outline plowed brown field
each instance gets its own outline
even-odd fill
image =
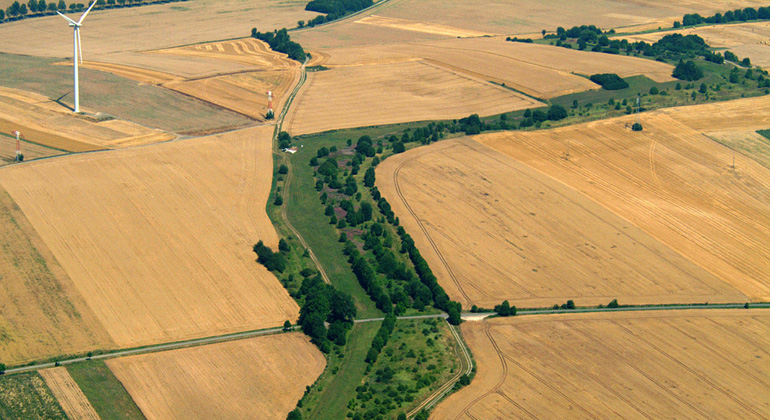
[[[761,309],[748,311],[726,310],[551,315],[502,318],[480,322],[467,322],[462,325],[463,334],[475,356],[478,371],[472,383],[440,404],[432,413],[431,419],[453,420],[531,418],[614,418],[641,419],[676,417],[686,419],[717,418],[760,419],[770,417],[770,401],[766,392],[770,384],[770,365],[766,361],[769,356],[770,312]]]
[[[107,360],[107,364],[149,420],[242,419],[270,419],[283,420],[302,396],[307,386],[313,383],[325,367],[325,359],[318,349],[310,343],[307,337],[299,333],[290,333],[177,350]]]
[[[112,152],[81,155],[8,167],[0,172],[0,183],[20,206],[118,346],[133,346],[275,326],[297,318],[298,307],[274,276],[254,261],[251,245],[261,239],[274,248],[277,244],[276,233],[265,213],[272,175],[271,126],[237,131],[222,135]]]
[[[22,212],[5,190],[0,187],[0,264],[0,301],[2,305],[0,312],[0,360],[8,365],[18,364],[62,354],[73,354],[101,348],[111,348],[115,345],[77,290],[75,285]]]
[[[575,299],[579,304],[592,305],[605,304],[615,298],[630,304],[720,301],[726,302],[745,301],[746,296],[659,242],[644,232],[578,192],[530,167],[466,138],[446,141],[389,158],[377,167],[377,185],[414,239],[447,292],[467,308],[473,305],[490,308],[506,299],[519,306],[540,307]]]
[[[64,366],[55,368],[40,370],[39,373],[44,379],[52,394],[54,395],[64,411],[71,420],[99,420],[100,418],[77,384],[70,375]]]
[[[334,129],[432,119],[462,118],[474,113],[484,116],[513,110],[539,106],[539,102],[518,93],[488,83],[484,81],[423,62],[405,62],[401,63],[347,67],[312,73],[298,95],[287,117],[287,130],[293,135],[298,135]]]

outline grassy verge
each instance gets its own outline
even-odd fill
[[[103,361],[88,361],[67,366],[68,371],[82,391],[102,420],[144,420],[145,418],[126,390],[109,369]]]
[[[66,415],[38,372],[30,372],[16,375],[0,377],[0,419],[49,419],[54,420],[58,419],[67,420]]]
[[[142,420],[145,418],[130,396],[122,385],[102,361],[88,361],[67,366],[68,371],[99,415],[103,420],[116,419]]]
[[[361,384],[365,375],[367,365],[364,360],[368,349],[382,322],[367,322],[355,325],[349,334],[349,341],[342,351],[333,351],[327,358],[327,366],[325,371],[303,400],[302,414],[305,419],[343,419],[348,411],[347,403],[356,396],[355,388]]]

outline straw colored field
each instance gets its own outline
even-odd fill
[[[537,97],[548,98],[600,87],[586,79],[575,74],[587,75],[610,72],[618,74],[623,77],[643,75],[660,82],[671,81],[672,66],[662,63],[638,58],[571,50],[545,45],[507,42],[502,39],[484,38],[456,39],[419,43],[333,49],[324,51],[330,56],[323,65],[332,66],[342,66],[425,59],[462,73],[508,86]]]
[[[287,93],[292,88],[296,76],[300,73],[296,70],[286,70],[284,71],[262,71],[229,75],[185,81],[166,83],[164,87],[183,93],[245,115],[260,121],[264,121],[267,108],[267,91],[273,91],[273,107],[277,114],[279,113]]]
[[[414,232],[414,239],[447,292],[467,308],[473,305],[490,308],[504,300],[518,306],[535,307],[548,306],[571,299],[582,305],[606,304],[616,298],[627,304],[719,301],[724,302],[746,301],[746,296],[580,193],[532,168],[467,139],[445,141],[389,158],[377,167],[377,185],[409,232]]]
[[[747,131],[729,131],[711,132],[705,133],[708,137],[756,161],[770,170],[770,139],[757,133],[756,131]]]
[[[111,54],[168,48],[220,39],[227,39],[248,36],[253,26],[263,31],[295,26],[298,20],[309,20],[319,14],[303,10],[308,1],[300,0],[270,0],[248,3],[238,0],[202,0],[193,2],[161,4],[113,10],[91,11],[81,33],[84,58],[90,60],[105,61]],[[49,57],[72,57],[72,31],[63,19],[57,15],[0,24],[0,37],[3,41],[0,51],[4,52]]]
[[[71,420],[100,420],[99,416],[64,366],[39,371],[40,376],[44,379],[48,387],[61,406],[64,411]]]
[[[770,402],[766,391],[770,385],[770,366],[767,362],[770,330],[770,312],[761,310],[684,311],[555,315],[502,318],[481,322],[467,322],[462,325],[463,334],[475,357],[478,371],[472,384],[448,398],[433,411],[431,418],[457,420],[527,418],[624,418],[628,419],[657,418],[728,418],[757,419],[770,417]]]
[[[734,52],[741,58],[748,56],[754,65],[765,67],[770,65],[770,22],[751,22],[753,23],[726,24],[683,29],[676,31],[684,35],[695,34],[703,38],[711,47],[728,49]],[[672,32],[659,32],[655,33],[642,34],[625,37],[627,39],[635,41],[643,41],[653,43]]]
[[[277,236],[264,211],[272,178],[271,127],[265,126],[221,135],[111,152],[79,155],[9,167],[0,172],[0,185],[7,189],[74,282],[76,287],[118,346],[127,347],[275,326],[297,318],[298,307],[271,273],[255,262],[251,246],[260,239],[272,247],[277,246]]]
[[[177,350],[112,359],[105,362],[122,383],[148,420],[241,419],[284,419],[304,393],[305,387],[312,384],[324,369],[326,362],[322,354],[301,333],[288,333]]]
[[[344,128],[431,119],[443,119],[460,118],[476,113],[483,116],[538,106],[539,102],[520,94],[465,75],[458,74],[424,62],[404,62],[406,63],[348,67],[310,74],[287,118],[287,131],[294,135]]]
[[[499,133],[477,136],[475,140],[534,168],[580,191],[591,199],[614,212],[755,300],[770,300],[770,202],[770,171],[753,160],[740,155],[736,156],[736,170],[731,169],[733,151],[701,134],[716,129],[756,129],[768,126],[767,110],[770,105],[769,97],[727,103],[675,108],[642,114],[643,132],[632,132],[629,128],[634,119],[630,116],[544,131]],[[563,154],[568,141],[570,145],[570,160],[563,160]]]
[[[395,18],[391,18],[373,15],[355,21],[357,23],[403,30],[424,33],[433,34],[456,37],[478,37],[487,35],[487,33],[442,25]]]
[[[141,127],[129,130],[127,135],[132,136],[147,132],[149,127],[172,132],[189,133],[209,132],[242,126],[254,122],[248,118],[207,104],[161,87],[144,84],[106,72],[83,68],[80,72],[80,90],[81,108],[90,112],[98,112],[136,123]],[[73,102],[72,87],[72,67],[63,65],[52,65],[58,60],[38,57],[11,55],[2,55],[0,62],[0,86],[11,87],[25,92],[22,96],[31,98],[35,94],[41,95],[39,100],[33,101],[36,106],[49,105],[54,106],[56,111],[70,117]],[[52,127],[57,134],[67,135],[61,128],[67,128],[67,124],[57,124]],[[23,115],[9,119],[24,118],[36,123],[37,115]],[[187,62],[186,66],[197,68],[198,62]],[[109,127],[114,121],[107,121]],[[155,60],[160,61],[155,54]]]
[[[696,12],[705,15],[746,6],[758,7],[767,5],[760,0],[738,0],[714,1],[700,0],[650,1],[592,0],[576,2],[545,2],[534,0],[519,1],[511,0],[481,3],[473,0],[460,0],[449,3],[438,0],[391,0],[381,6],[363,14],[362,18],[373,15],[380,19],[390,18],[408,20],[414,22],[411,26],[421,25],[427,27],[435,25],[492,34],[540,36],[541,30],[555,31],[558,26],[569,27],[575,25],[594,24],[602,28],[632,27],[628,30],[654,29],[660,26],[670,28],[674,20],[681,20],[683,14]],[[304,47],[314,49],[340,47],[355,45],[378,45],[399,42],[408,36],[408,41],[435,39],[456,35],[409,31],[402,28],[356,24],[353,19],[326,26],[297,32],[295,37]]]
[[[180,79],[180,77],[168,73],[146,69],[138,67],[115,64],[101,62],[85,61],[81,65],[81,67],[108,72],[116,75],[125,78],[148,84],[157,84],[174,81]],[[72,66],[71,62],[61,62],[55,64],[62,65]]]
[[[19,208],[4,189],[0,188],[0,280],[0,300],[2,307],[0,314],[0,360],[8,365],[19,364],[63,354],[70,354],[102,348],[115,347],[113,343],[54,256]]]
[[[121,147],[122,143],[137,144],[153,143],[173,139],[174,135],[125,121],[110,119],[105,121],[95,122],[75,115],[65,108],[41,95],[8,88],[0,88],[0,126],[6,133],[12,129],[21,131],[28,140],[42,145],[74,152],[90,151],[114,147]]]
[[[9,133],[13,130],[7,130],[9,127],[9,122],[0,121],[0,142],[0,166],[6,165],[14,162],[16,151],[16,140],[12,135],[4,133]],[[64,152],[21,140],[21,151],[27,161],[43,157],[54,156],[64,154]]]
[[[252,38],[244,38],[235,40],[185,46],[176,48],[152,51],[154,53],[206,58],[229,61],[245,64],[262,70],[297,69],[301,65],[296,61],[289,59],[287,55],[273,51],[265,42]]]

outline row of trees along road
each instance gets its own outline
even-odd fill
[[[57,11],[62,12],[76,12],[81,11],[91,4],[75,3],[66,4],[64,0],[46,2],[46,0],[30,0],[26,3],[14,2],[4,11],[0,9],[0,22],[20,19],[32,17],[37,17],[55,14]],[[118,8],[161,3],[168,3],[174,1],[188,1],[186,0],[160,0],[154,1],[132,0],[97,0],[94,9],[105,9]]]

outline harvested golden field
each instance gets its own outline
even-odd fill
[[[487,33],[442,25],[415,21],[405,19],[391,18],[374,15],[371,15],[355,21],[356,23],[397,29],[416,32],[456,37],[479,37],[487,35]]]
[[[752,64],[764,67],[770,65],[770,22],[752,22],[750,23],[725,24],[679,29],[675,32],[685,35],[695,34],[701,37],[710,47],[728,49],[736,54],[741,58],[747,57],[751,59]],[[643,41],[652,43],[673,32],[658,32],[656,33],[642,34],[623,37],[632,41]]]
[[[27,142],[23,140],[21,142],[21,151],[27,161],[43,157],[54,156],[64,154],[65,152],[53,149],[36,144]],[[13,163],[15,158],[16,150],[16,140],[11,134],[6,135],[0,135],[0,166]],[[0,130],[3,133],[9,133],[14,130],[7,130],[9,126],[8,122],[0,121]],[[5,132],[1,130],[6,129]]]
[[[71,420],[99,420],[100,418],[77,384],[70,375],[65,367],[54,367],[56,368],[44,369],[38,372],[64,411]]]
[[[265,116],[267,109],[267,91],[273,91],[273,108],[278,115],[288,93],[294,85],[295,79],[299,74],[298,70],[287,71],[262,71],[233,74],[221,76],[166,83],[162,86],[247,116],[260,121],[265,121]]]
[[[185,46],[176,48],[151,51],[152,53],[178,55],[188,57],[196,57],[229,61],[244,64],[264,70],[291,69],[297,69],[301,66],[299,62],[289,59],[286,54],[276,52],[270,49],[269,45],[263,41],[252,38],[234,40]]]
[[[126,121],[109,118],[102,120],[92,119],[86,116],[78,116],[50,99],[35,93],[0,87],[0,130],[8,133],[13,130],[21,131],[27,140],[48,147],[74,152],[81,152],[112,148],[124,147],[130,145],[155,143],[172,139],[175,135]]]
[[[153,84],[157,84],[179,80],[180,77],[167,73],[137,67],[115,64],[101,62],[85,61],[81,65],[82,67],[111,73],[121,77],[137,81],[141,83]],[[60,65],[72,66],[72,62],[61,62],[55,64]]]
[[[475,140],[535,169],[579,191],[755,300],[770,300],[770,170],[740,153],[736,157],[736,170],[732,168],[733,151],[702,134],[716,129],[731,130],[764,128],[768,126],[768,116],[760,111],[770,106],[770,98],[762,97],[725,103],[675,108],[641,114],[642,132],[632,132],[629,128],[635,117],[630,116],[537,132],[507,132],[476,136]],[[570,146],[569,161],[563,158],[568,141]]]
[[[558,26],[569,27],[574,25],[593,24],[605,29],[614,28],[624,28],[635,31],[671,26],[674,20],[681,20],[684,14],[697,12],[704,16],[741,7],[757,7],[767,5],[760,0],[674,1],[655,0],[651,1],[591,0],[576,2],[545,2],[534,0],[521,1],[507,0],[481,4],[472,0],[460,0],[449,3],[437,0],[391,0],[386,3],[362,14],[361,19],[374,15],[379,19],[396,19],[412,21],[411,27],[450,27],[458,30],[473,31],[488,34],[540,36],[541,30],[555,31]],[[356,45],[377,45],[393,43],[408,37],[409,41],[445,38],[454,34],[442,34],[438,31],[415,32],[402,27],[388,26],[372,27],[368,25],[356,24],[354,19],[330,25],[296,32],[296,38],[304,47],[314,49],[340,47]]]
[[[0,265],[0,301],[2,305],[0,316],[0,360],[8,365],[19,364],[63,354],[72,354],[102,348],[113,348],[114,344],[77,290],[75,285],[22,212],[4,189],[0,188]]]
[[[474,113],[484,116],[542,105],[537,101],[504,88],[487,83],[483,80],[460,74],[423,62],[407,62],[403,63],[348,67],[311,73],[287,116],[286,132],[297,135],[336,129],[422,120],[462,118]],[[329,105],[330,98],[334,98],[333,106]]]
[[[8,167],[0,172],[0,183],[14,199],[53,253],[116,344],[122,348],[275,326],[297,318],[298,307],[275,277],[255,261],[251,246],[261,238],[268,246],[277,247],[278,238],[265,212],[272,176],[271,140],[273,127],[265,126],[220,135],[110,152],[78,155]]]
[[[388,158],[376,168],[377,186],[399,216],[402,225],[409,231],[447,293],[468,308],[474,305],[490,309],[505,299],[520,307],[544,307],[574,299],[580,305],[608,304],[613,298],[628,304],[722,301],[727,302],[746,301],[745,295],[683,257],[643,231],[576,191],[526,165],[465,138],[445,141]]]
[[[770,139],[752,130],[730,131],[708,132],[704,134],[714,140],[754,160],[770,170]]]
[[[295,26],[298,20],[309,20],[319,14],[303,10],[308,1],[300,0],[270,0],[248,3],[237,0],[202,0],[194,2],[181,2],[111,10],[94,10],[88,17],[88,22],[81,33],[84,59],[98,61],[112,61],[108,59],[111,55],[168,48],[220,39],[228,39],[248,36],[254,26],[262,31]],[[4,41],[0,47],[1,52],[49,57],[72,57],[72,31],[58,15],[0,24],[0,37]]]
[[[471,385],[446,399],[431,414],[432,419],[586,418],[676,418],[690,419],[713,418],[758,419],[770,417],[770,400],[766,391],[770,385],[770,366],[767,362],[770,330],[770,311],[759,310],[697,310],[654,312],[548,315],[496,319],[480,322],[465,322],[461,328],[477,362],[477,374]]]
[[[306,386],[311,385],[324,369],[326,362],[319,350],[302,333],[287,333],[164,352],[110,359],[106,363],[140,408],[148,420],[241,419],[270,419],[283,420],[303,395]]]
[[[508,42],[499,38],[476,38],[472,39],[453,39],[430,42],[333,49],[325,50],[328,57],[323,64],[329,67],[398,62],[423,59],[460,73],[512,87],[529,95],[542,98],[550,98],[591,89],[599,89],[597,85],[577,74],[587,75],[609,72],[625,77],[643,75],[660,82],[671,81],[672,66],[663,63],[632,57],[578,51],[546,45]]]

